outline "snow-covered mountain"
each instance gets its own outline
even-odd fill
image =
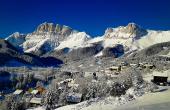
[[[69,36],[75,36],[79,35],[81,36],[81,33],[78,32],[67,26],[63,25],[64,26],[58,25],[60,24],[55,25],[52,23],[46,23],[46,22],[44,23],[39,25],[36,30],[32,33],[30,33],[26,35],[21,34],[17,33],[15,33],[5,39],[8,41],[16,47],[24,48],[23,49],[23,51],[27,53],[35,53],[39,52],[42,53],[42,54],[53,50],[60,45],[60,43],[69,37],[70,38]],[[84,36],[85,32],[84,34],[82,36]],[[79,37],[80,39],[82,38],[80,37]],[[77,35],[74,35],[75,34]]]
[[[97,45],[101,45],[99,46],[104,48],[102,49],[100,48],[101,52],[96,53],[95,57],[96,56],[102,56],[105,51],[117,52],[120,51],[125,53],[129,53],[134,51],[143,49],[150,46],[154,44],[170,41],[170,31],[161,31],[147,30],[142,28],[136,24],[134,23],[130,23],[126,26],[120,26],[116,28],[107,28],[103,36],[92,38],[84,32],[79,32],[67,26],[55,25],[52,23],[44,23],[39,25],[35,31],[26,35],[15,33],[7,38],[6,39],[16,47],[24,48],[23,49],[23,51],[29,53],[37,53],[40,55],[49,52],[55,51],[59,51],[66,48],[69,48],[70,52],[72,50],[81,49],[89,47],[93,47]]]
[[[7,40],[7,41],[17,48],[22,47],[22,45],[25,41],[25,39],[26,35],[22,34],[18,33],[20,32],[16,32],[14,33],[5,39]]]
[[[58,66],[63,63],[61,60],[55,58],[49,57],[41,57],[34,55],[22,53],[16,48],[7,41],[2,39],[0,39],[0,66],[18,67],[21,66],[41,66],[46,67],[44,66],[48,67],[53,66]]]
[[[102,37],[98,37],[91,40],[94,42],[102,42],[103,47],[106,48],[110,47],[114,47],[119,44],[122,45],[123,45],[125,53],[129,53],[134,51],[141,50],[155,44],[159,43],[166,42],[170,41],[170,31],[160,31],[150,30],[146,30],[137,25],[138,24],[132,23],[130,23],[126,26],[122,26],[115,28],[108,28],[105,32],[105,33]],[[102,53],[97,54],[100,55],[102,55]]]

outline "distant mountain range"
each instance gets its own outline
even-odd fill
[[[126,26],[120,26],[116,28],[107,28],[103,36],[100,36],[92,38],[89,34],[88,36],[85,32],[80,32],[67,26],[63,25],[63,26],[58,24],[56,25],[52,23],[48,23],[44,23],[39,25],[35,31],[31,33],[25,35],[18,32],[15,33],[11,35],[4,40],[0,40],[2,44],[7,43],[12,47],[12,52],[19,53],[25,53],[20,56],[22,56],[23,55],[30,58],[30,54],[39,57],[52,57],[59,58],[62,60],[77,60],[88,57],[107,57],[111,56],[116,58],[126,54],[126,55],[134,53],[147,48],[155,44],[166,42],[170,41],[170,31],[157,31],[144,29],[138,25],[134,23],[130,23]],[[11,52],[9,48],[3,46],[3,50],[5,47],[5,49],[7,53]],[[25,62],[29,63],[31,62],[24,60],[21,62]],[[33,62],[35,63],[42,64],[38,62],[37,62]]]

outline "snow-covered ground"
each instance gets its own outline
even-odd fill
[[[74,105],[70,105],[66,106],[56,109],[57,110],[169,110],[170,106],[168,103],[170,103],[170,97],[169,99],[170,93],[170,87],[163,87],[168,90],[165,90],[167,91],[152,93],[148,93],[142,96],[137,98],[136,100],[130,101],[125,101],[125,103],[124,105],[122,100],[122,103],[117,100],[113,98],[112,98],[109,100],[113,102],[111,104],[109,101],[108,99],[109,104],[105,103],[103,103],[107,101],[100,101],[92,104],[88,106],[81,106],[83,105],[82,103]]]
[[[134,94],[133,88],[129,89],[126,94],[118,98],[119,97],[108,97],[104,99],[99,99],[101,100],[94,99],[89,101],[85,101],[77,104],[69,105],[58,108],[55,110],[169,110],[170,106],[170,97],[169,99],[170,93],[170,86],[160,86],[159,89],[163,91],[158,91],[153,93],[149,93],[151,92],[141,95],[143,96],[135,96]],[[144,77],[143,77],[145,81],[149,81],[153,78],[152,74],[159,71],[153,71],[152,73],[144,75]],[[168,74],[169,78],[168,80],[170,80],[170,70],[167,70],[162,72],[163,74],[166,73]],[[35,109],[33,110],[45,110],[44,107],[39,107]],[[128,94],[133,94],[134,96],[133,100],[132,98],[131,100],[128,96]]]
[[[170,41],[170,31],[159,31],[147,30],[148,32],[148,34],[144,36],[140,39],[135,42],[134,45],[135,45],[143,49],[144,48],[148,47],[154,44],[159,43],[166,42]]]
[[[170,93],[170,87],[166,87],[165,87],[165,91],[153,93],[146,94],[141,97],[140,97],[136,100],[130,102],[117,108],[117,110],[169,110],[170,108],[170,97],[169,99]],[[167,88],[167,91],[166,89]]]

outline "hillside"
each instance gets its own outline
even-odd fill
[[[53,65],[54,62],[54,65],[55,66],[59,66],[57,65],[62,63],[63,62],[59,60],[51,57],[51,58],[46,57],[45,59],[45,57],[43,58],[44,57],[41,58],[37,56],[29,54],[26,54],[21,52],[16,48],[9,43],[8,41],[1,39],[0,40],[0,58],[1,56],[0,63],[1,61],[0,66],[48,66],[49,64],[49,62],[47,62],[47,58],[50,62],[50,58],[53,62],[49,65]]]

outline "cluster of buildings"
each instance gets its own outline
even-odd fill
[[[75,92],[78,90],[79,84],[75,83],[75,80],[71,78],[67,78],[69,79],[66,79],[62,81],[56,83],[56,89],[59,89],[57,90],[62,91],[66,89],[69,89],[73,90],[69,92],[66,96],[66,101],[70,103],[77,103],[81,102],[82,96],[82,94],[80,93]]]
[[[142,69],[151,69],[155,68],[155,65],[144,62],[142,63],[130,63],[129,65],[132,67],[140,67]]]
[[[18,101],[22,99],[26,101],[25,102],[29,103],[31,107],[32,106],[42,105],[43,99],[44,94],[46,93],[46,89],[42,87],[37,87],[34,89],[30,89],[27,91],[23,91],[25,90],[18,89],[13,92],[14,97],[15,95],[16,100],[18,100]]]

